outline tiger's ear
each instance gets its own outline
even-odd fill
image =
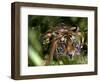
[[[78,31],[79,31],[79,27],[71,27],[70,30],[75,32]]]

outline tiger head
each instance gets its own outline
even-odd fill
[[[71,58],[75,55],[80,55],[81,50],[83,45],[81,44],[83,44],[82,40],[83,38],[81,32],[76,31],[78,32],[73,32],[73,30],[67,33],[67,37],[65,38],[67,38],[65,51],[66,55],[67,55]]]

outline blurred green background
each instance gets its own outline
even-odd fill
[[[87,35],[88,29],[87,30],[88,26],[88,21],[87,23],[88,19],[85,17],[62,17],[58,16],[60,17],[56,16],[42,16],[28,15],[28,66],[44,66],[46,61],[46,56],[47,58],[48,54],[45,54],[43,51],[43,46],[41,44],[41,40],[40,36],[44,33],[51,28],[53,28],[58,25],[58,24],[63,23],[70,26],[78,26],[85,39],[84,43],[87,45],[88,43],[87,42],[87,37],[88,39]],[[88,63],[87,60],[87,47],[86,45],[86,49],[82,52],[81,51],[81,55],[78,55],[74,56],[73,60],[71,60],[66,57],[61,57],[60,64],[62,65],[77,64],[84,64]],[[57,61],[53,60],[52,59],[52,64],[50,65],[58,65]]]

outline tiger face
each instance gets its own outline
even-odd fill
[[[82,46],[82,40],[81,42],[82,37],[77,34],[77,31],[76,33],[72,31],[72,32],[67,34],[67,40],[66,45],[67,43],[65,50],[66,55],[67,55],[71,58],[75,55],[80,55],[81,50]]]

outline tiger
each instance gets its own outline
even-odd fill
[[[71,60],[72,58],[72,57],[76,55],[80,55],[80,53],[84,43],[84,38],[82,34],[79,30],[79,27],[73,27],[65,26],[63,27],[54,27],[54,28],[49,30],[43,34],[42,34],[41,38],[42,36],[42,45],[45,47],[43,48],[45,52],[46,51],[50,50],[51,51],[47,52],[49,54],[48,61],[47,60],[46,65],[49,65],[54,58],[56,58],[59,63],[59,60],[60,56],[68,56]],[[44,46],[47,45],[47,47]]]

